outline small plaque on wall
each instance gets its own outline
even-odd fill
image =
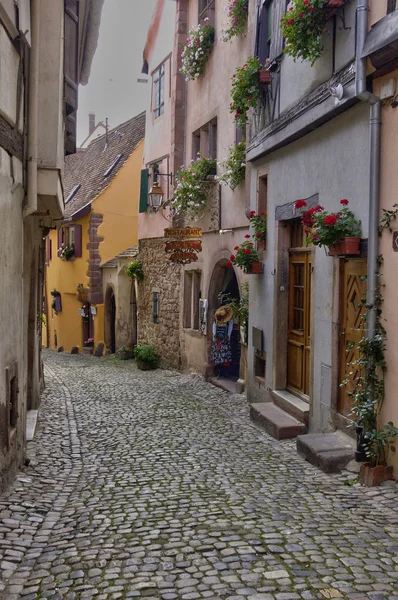
[[[396,252],[398,252],[398,231],[394,231],[393,234],[393,250]]]

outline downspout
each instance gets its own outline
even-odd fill
[[[376,312],[375,303],[377,287],[379,222],[380,188],[380,159],[381,137],[381,103],[380,98],[367,91],[366,78],[366,58],[361,58],[368,29],[368,22],[369,0],[358,0],[357,9],[356,69],[356,97],[370,105],[370,152],[369,175],[369,221],[368,244],[367,291],[367,300],[368,310],[366,335],[368,339],[374,337],[376,330]]]
[[[31,11],[32,42],[30,55],[29,76],[29,87],[28,128],[28,160],[27,169],[28,175],[27,204],[24,210],[24,218],[37,211],[38,177],[38,97],[39,63],[40,14],[40,4],[41,0],[32,0]]]

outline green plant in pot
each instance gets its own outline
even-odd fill
[[[249,57],[244,65],[238,68],[232,78],[230,112],[235,115],[233,116],[238,127],[245,127],[247,122],[247,113],[250,108],[256,108],[261,95],[260,74],[262,67],[261,63],[257,57]]]
[[[236,253],[230,256],[230,260],[226,262],[226,266],[230,268],[234,265],[239,267],[247,274],[262,274],[262,264],[260,261],[258,252],[254,247],[254,243],[250,240],[251,236],[247,233],[245,236],[246,240],[239,246],[235,246],[234,250]]]
[[[244,140],[233,145],[228,148],[228,157],[224,160],[218,162],[218,165],[223,171],[222,175],[218,176],[217,179],[222,185],[230,187],[233,190],[241,183],[245,180],[246,172],[246,143]]]
[[[126,273],[129,278],[134,282],[137,281],[138,283],[142,282],[144,278],[144,274],[142,264],[140,260],[134,259],[127,265],[126,269]]]
[[[247,27],[249,0],[228,0],[227,13],[230,21],[229,26],[223,33],[222,38],[224,42],[228,41],[235,36],[243,35]]]
[[[153,346],[149,345],[136,345],[133,351],[136,362],[138,368],[142,370],[151,370],[157,368],[158,358],[159,358],[155,352]]]
[[[218,161],[204,157],[199,154],[197,159],[190,162],[187,166],[183,165],[177,174],[174,191],[174,198],[172,202],[172,206],[178,215],[184,216],[192,220],[197,220],[202,216],[208,204],[210,194],[214,186],[214,175],[216,174],[217,162]]]
[[[181,52],[182,64],[181,72],[185,75],[186,81],[196,79],[203,74],[211,52],[215,39],[215,28],[207,24],[208,19],[205,19],[206,23],[204,25],[200,24],[190,30],[185,44]]]

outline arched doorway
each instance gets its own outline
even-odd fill
[[[108,353],[113,354],[116,352],[116,302],[113,288],[109,286],[106,293],[105,304],[105,341],[107,348]]]
[[[208,298],[209,302],[208,311],[208,340],[209,362],[211,362],[211,354],[213,335],[213,322],[217,308],[228,302],[228,298],[238,300],[240,299],[240,294],[238,281],[234,269],[226,266],[227,259],[222,259],[215,265],[210,283]],[[239,380],[241,348],[239,326],[235,322],[231,335],[231,344],[232,360],[229,366],[217,366],[217,371],[216,375],[234,381]]]
[[[137,299],[135,283],[132,281],[131,290],[131,298],[130,302],[131,312],[131,327],[130,338],[132,347],[137,346],[137,338],[138,334],[137,329]]]

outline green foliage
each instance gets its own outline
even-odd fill
[[[46,325],[46,321],[45,314],[42,312],[38,312],[37,315],[37,322],[39,326],[44,326]]]
[[[138,283],[142,282],[144,278],[144,274],[142,265],[141,261],[137,260],[138,259],[133,259],[126,267],[126,273],[129,278],[133,281],[137,281]]]
[[[250,273],[252,264],[259,261],[259,255],[252,242],[248,239],[241,244],[241,245],[234,248],[236,254],[230,256],[230,261],[226,262],[227,267],[232,267],[233,264],[241,268],[246,273]],[[250,234],[245,237],[250,238]]]
[[[59,247],[58,253],[60,257],[61,258],[66,261],[67,261],[71,260],[74,256],[75,255],[74,244],[69,245],[63,244],[62,245],[60,249]]]
[[[207,178],[216,173],[217,161],[199,155],[196,161],[192,160],[188,167],[183,165],[177,174],[174,191],[174,197],[172,205],[178,215],[186,216],[192,219],[198,218],[203,212],[207,206],[210,191],[213,184]]]
[[[392,230],[393,231],[391,226],[392,222],[396,219],[398,212],[398,204],[394,204],[393,206],[393,210],[382,209],[383,213],[383,215],[381,219],[380,218],[379,235],[381,236],[384,230],[384,229],[388,229],[392,234]]]
[[[142,362],[155,363],[158,359],[158,357],[154,351],[154,348],[150,345],[138,345],[134,347],[133,353],[135,358],[141,360]]]
[[[240,326],[244,326],[248,323],[249,309],[249,284],[246,282],[241,286],[240,291],[240,299],[233,298],[231,294],[220,293],[218,297],[225,304],[229,305],[232,308],[234,320],[238,322]]]
[[[366,444],[365,453],[369,460],[370,464],[372,467],[385,464],[388,451],[396,452],[395,443],[394,439],[398,436],[398,429],[391,421],[381,429],[376,428],[368,432],[365,437]]]
[[[229,156],[223,161],[218,161],[218,166],[222,168],[225,172],[220,176],[216,178],[221,184],[229,187],[233,190],[242,182],[245,180],[246,172],[246,142],[242,141],[229,147]]]
[[[259,77],[259,72],[262,67],[261,63],[257,57],[249,57],[243,67],[238,67],[235,74],[233,75],[232,80],[230,112],[233,113],[237,125],[245,128],[247,119],[246,114],[249,109],[256,107],[261,95],[261,91]]]
[[[344,199],[340,202],[343,207],[340,211],[331,214],[319,205],[306,211],[301,211],[301,216],[306,236],[306,245],[326,246],[328,247],[343,240],[346,237],[361,237],[361,222],[356,219],[354,213],[346,206],[349,204],[348,200]],[[296,202],[296,208],[300,208],[306,205],[306,201],[300,200]]]
[[[199,25],[191,29],[189,32],[187,40],[181,52],[182,58],[182,66],[181,71],[185,76],[187,81],[194,80],[203,74],[213,46],[215,38],[215,29],[211,25]]]
[[[50,293],[53,298],[58,297],[60,296],[60,292],[58,290],[54,289],[50,292]]]
[[[321,37],[324,32],[327,19],[327,14],[325,8],[328,0],[295,0],[294,4],[285,14],[281,20],[281,26],[286,42],[284,52],[290,55],[296,60],[299,58],[310,61],[312,66],[321,55],[323,49]]]
[[[232,37],[242,35],[245,31],[247,26],[248,12],[248,8],[249,0],[229,0],[227,8],[227,11],[230,22],[230,26],[223,32],[223,42],[229,41]]]
[[[265,241],[267,237],[267,218],[266,213],[262,212],[257,215],[255,211],[251,211],[250,214],[249,220],[254,229],[255,234],[254,237],[257,241]]]

